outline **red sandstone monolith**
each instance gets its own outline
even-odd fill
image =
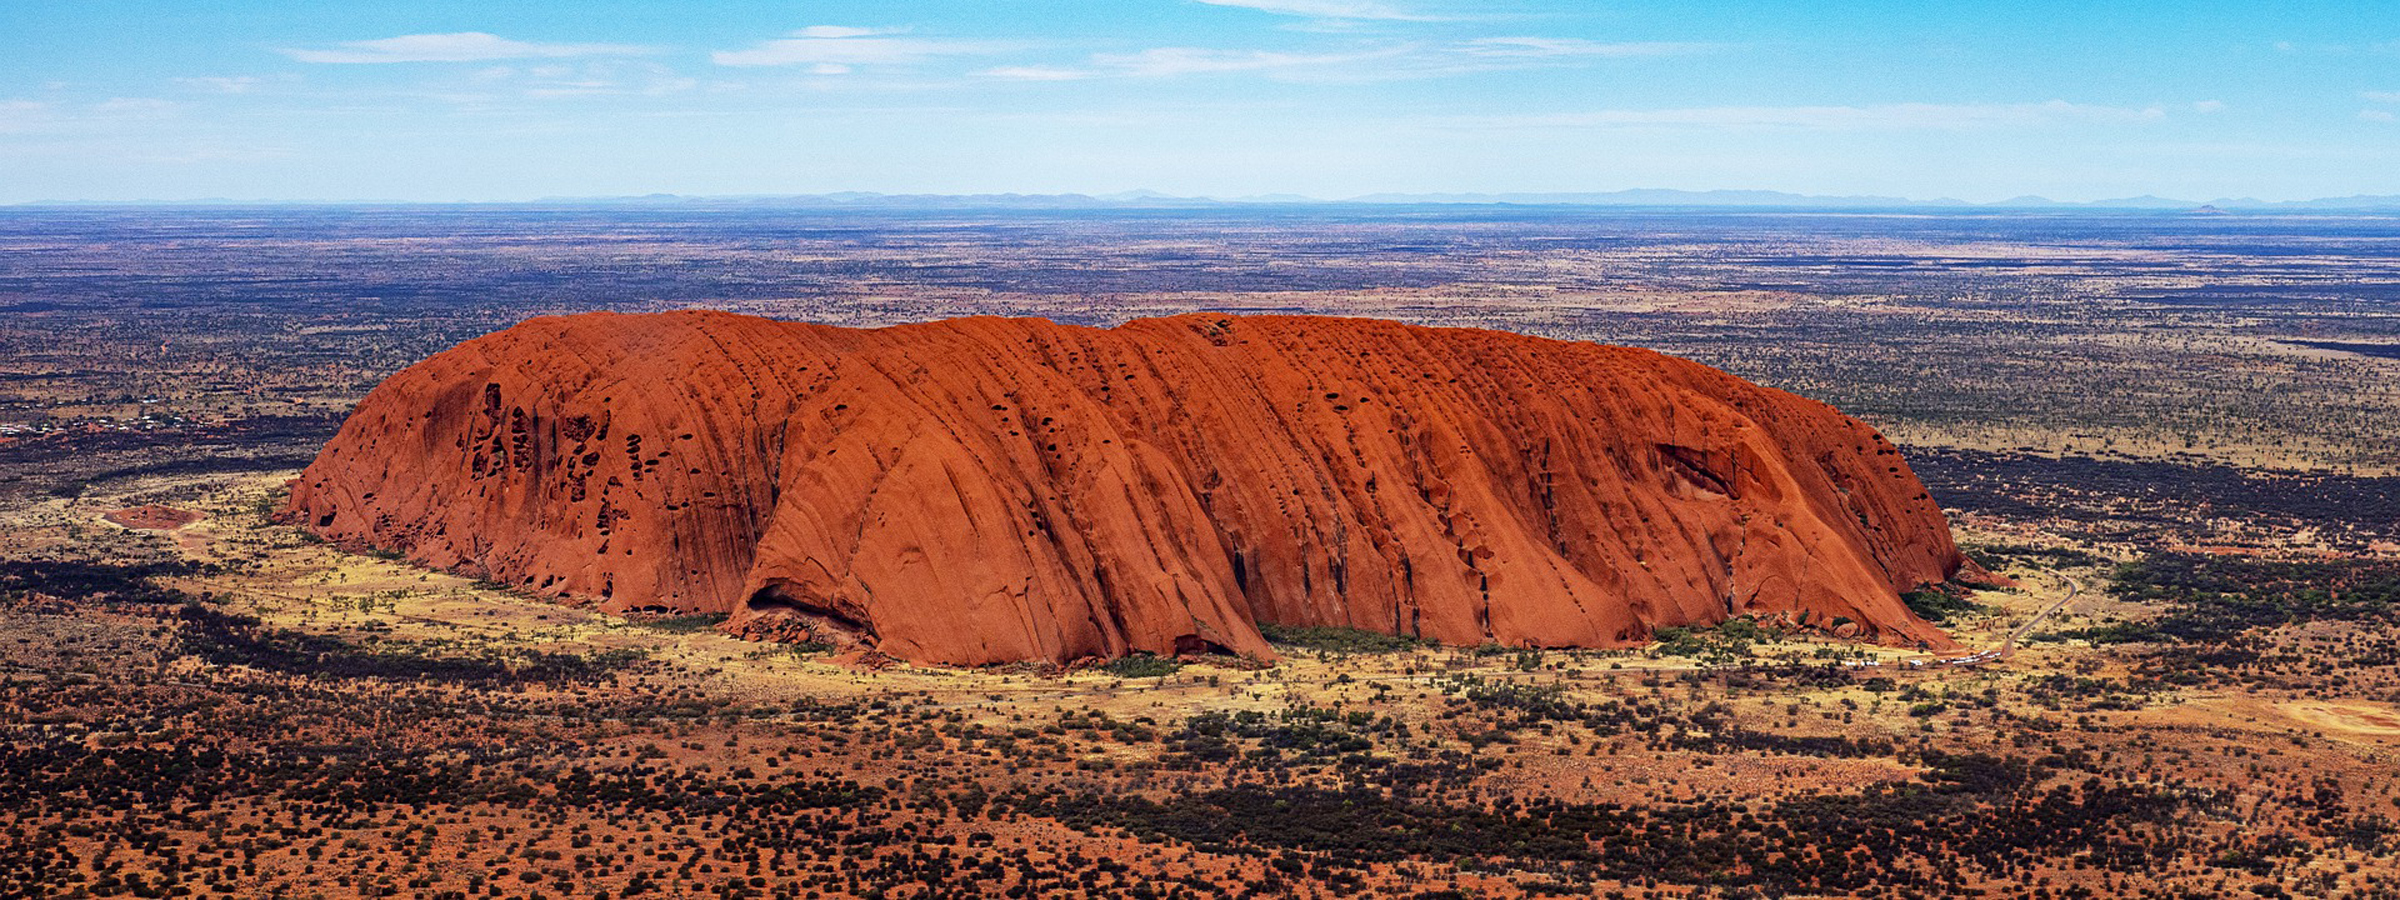
[[[967,318],[864,331],[708,312],[539,318],[462,344],[394,375],[370,394],[294,486],[290,511],[318,533],[607,609],[730,613],[733,629],[867,647],[910,661],[962,664],[1219,651],[1271,658],[1258,624],[1346,626],[1462,644],[1603,648],[1646,640],[1653,628],[1753,615],[1826,630],[1845,623],[1881,641],[1951,647],[1948,637],[1907,611],[1897,592],[1954,576],[1964,564],[1939,509],[1888,440],[1826,405],[1650,351],[1367,319],[1188,315],[1093,329],[1025,319]]]

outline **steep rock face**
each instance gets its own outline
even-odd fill
[[[1361,319],[1198,315],[1135,321],[1108,331],[993,317],[857,330],[706,312],[542,318],[464,343],[393,376],[369,395],[295,485],[289,511],[319,533],[607,608],[729,612],[733,628],[867,645],[903,659],[957,664],[1217,650],[1270,658],[1256,623],[1348,626],[1459,643],[1600,647],[1643,641],[1653,628],[1754,614],[1896,642],[1951,646],[1946,635],[1909,614],[1896,592],[1953,575],[1963,563],[1939,510],[1887,440],[1827,406],[1652,351]]]

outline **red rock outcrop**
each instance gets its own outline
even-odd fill
[[[1644,641],[1655,626],[1712,623],[1742,613],[1946,648],[1949,638],[1908,612],[1896,592],[1952,576],[1963,564],[1937,506],[1886,439],[1828,406],[1651,351],[1364,319],[1190,315],[1098,329],[981,317],[860,331],[710,312],[541,318],[461,344],[393,376],[370,394],[294,486],[290,511],[318,533],[615,610],[724,611],[735,629],[864,645],[907,660],[962,664],[1216,650],[1271,658],[1256,623],[1348,626],[1465,644],[1605,647]]]

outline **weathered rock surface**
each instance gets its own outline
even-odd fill
[[[984,317],[862,331],[707,312],[541,318],[462,344],[395,375],[371,393],[295,485],[289,511],[318,532],[608,609],[729,612],[734,629],[866,646],[906,660],[963,664],[1217,650],[1271,658],[1256,623],[1348,626],[1466,644],[1599,647],[1641,642],[1655,626],[1712,623],[1742,613],[1946,648],[1949,638],[1908,612],[1896,592],[1952,576],[1964,564],[1938,508],[1887,440],[1827,406],[1652,351],[1361,319],[1198,315],[1136,321],[1110,330]]]

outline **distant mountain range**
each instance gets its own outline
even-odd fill
[[[1194,208],[1289,205],[1475,205],[1845,209],[2140,210],[2211,212],[2400,211],[2400,195],[2370,195],[2290,201],[2265,201],[2252,198],[2221,198],[2204,201],[2145,196],[2077,202],[2027,195],[1994,202],[1978,203],[1949,198],[1926,200],[1874,195],[1813,195],[1761,190],[1712,190],[1634,189],[1606,192],[1500,193],[1380,193],[1330,200],[1286,193],[1222,198],[1178,196],[1145,190],[1099,195],[1075,194],[887,194],[868,192],[740,197],[688,197],[672,195],[620,198],[571,198],[588,202],[709,203],[910,208]]]
[[[1379,193],[1331,200],[1284,193],[1221,198],[1178,196],[1147,190],[1102,194],[891,194],[871,192],[841,192],[820,194],[707,196],[667,194],[603,197],[554,197],[531,202],[536,205],[561,204],[837,207],[896,209],[1100,209],[1416,205],[1596,206],[1618,207],[1942,210],[2099,210],[2214,212],[2400,212],[2400,195],[2366,195],[2286,201],[2228,198],[2201,201],[2150,196],[2084,201],[2059,201],[2032,195],[1981,203],[1945,198],[1926,200],[1874,195],[1813,195],[1761,190],[1716,190],[1634,189],[1604,192],[1494,193]],[[18,206],[256,206],[283,205],[527,205],[519,203],[417,204],[394,201],[244,201],[212,198],[203,200],[108,202],[80,201],[41,201]]]

